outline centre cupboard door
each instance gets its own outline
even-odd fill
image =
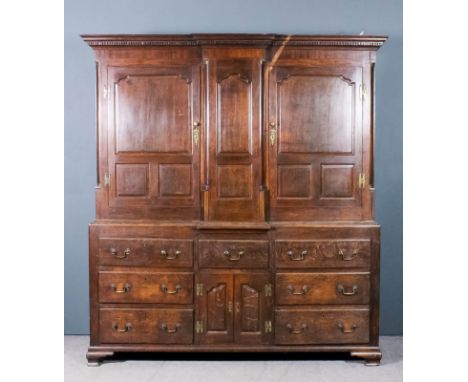
[[[268,71],[268,117],[266,121],[268,130],[268,174],[271,220],[288,220],[332,219],[340,217],[360,218],[362,173],[362,104],[360,88],[362,83],[362,67],[269,66]]]
[[[271,344],[272,332],[272,288],[269,274],[248,272],[240,274],[216,273],[200,273],[197,278],[196,325],[195,330],[198,343],[203,344],[226,344],[230,343],[247,344]]]

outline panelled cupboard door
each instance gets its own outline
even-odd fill
[[[170,218],[173,211],[184,216],[184,208],[199,211],[199,167],[200,125],[200,65],[159,66],[148,66],[108,67],[107,91],[108,113],[108,128],[109,206],[115,211],[129,215],[158,217],[163,211],[165,217]]]
[[[260,220],[264,217],[260,211],[261,161],[261,140],[260,113],[262,102],[261,82],[263,61],[259,59],[230,59],[228,60],[214,60],[206,62],[207,78],[207,128],[208,143],[207,172],[206,176],[209,195],[208,210],[205,205],[205,220],[235,220],[239,221]]]
[[[362,171],[362,104],[360,92],[362,81],[362,67],[353,67],[272,66],[268,68],[268,117],[266,121],[268,129],[268,177],[272,218],[281,218],[280,210],[294,218],[310,218],[314,217],[329,218],[353,209],[359,213],[361,202],[360,175]],[[329,212],[334,208],[342,211]]]

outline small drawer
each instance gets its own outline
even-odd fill
[[[362,308],[360,309],[326,309],[322,310],[300,309],[278,309],[275,313],[275,343],[281,345],[331,344],[365,344],[369,342],[369,312],[368,308]]]
[[[277,240],[275,243],[275,256],[277,268],[344,268],[370,268],[371,248],[371,244],[370,240],[325,240],[303,241],[295,241]]]
[[[276,278],[276,286],[275,291],[277,304],[284,305],[333,304],[369,304],[370,277],[369,273],[277,273]]]
[[[175,272],[128,272],[106,271],[99,271],[99,302],[104,303],[153,303],[176,304],[191,304],[193,301],[193,273]]]
[[[264,240],[239,240],[235,241],[223,240],[199,240],[199,264],[200,268],[268,268],[268,241]]]
[[[100,327],[99,334],[101,343],[165,344],[193,344],[193,309],[141,309],[101,308],[99,312],[100,318]]]
[[[113,266],[143,266],[166,267],[192,267],[193,261],[193,240],[173,239],[125,238],[100,238],[99,243],[99,264]]]

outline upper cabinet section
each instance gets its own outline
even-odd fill
[[[386,40],[382,36],[296,36],[261,34],[199,34],[195,35],[108,35],[82,36],[96,54],[97,88],[98,161],[97,218],[261,222],[267,220],[363,220],[373,218],[373,71],[376,51]]]

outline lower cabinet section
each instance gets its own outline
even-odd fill
[[[168,344],[193,344],[193,309],[152,309],[110,308],[101,308],[99,312],[100,316],[100,323],[99,328],[101,343]]]
[[[275,343],[281,345],[336,344],[365,344],[369,342],[369,308],[349,309],[324,309],[316,310],[310,309],[277,309],[275,313]]]

